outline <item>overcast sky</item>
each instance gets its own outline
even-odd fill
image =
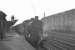
[[[35,16],[36,15],[38,15],[41,19],[44,15],[44,11],[46,16],[50,15],[64,11],[75,8],[75,1],[73,0],[0,0],[0,10],[2,10],[4,12],[8,15],[7,18],[9,20],[11,19],[9,18],[13,15],[17,18],[15,19],[19,19],[19,22],[18,20],[17,24],[20,23],[25,20]]]

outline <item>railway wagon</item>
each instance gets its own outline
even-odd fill
[[[43,25],[43,32],[44,30],[43,34],[44,38],[46,41],[44,42],[44,46],[50,50],[50,49],[55,50],[75,50],[75,9],[71,9],[73,10],[70,10],[63,12],[52,15],[46,17],[41,20],[44,22]]]

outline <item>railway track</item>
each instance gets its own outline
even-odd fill
[[[75,34],[71,34],[70,32],[70,34],[66,33],[62,33],[50,32],[49,34],[48,32],[48,37],[46,37],[46,42],[45,40],[44,45],[47,49],[48,47],[48,50],[52,49],[53,50],[75,50]]]

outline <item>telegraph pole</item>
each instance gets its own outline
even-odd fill
[[[44,19],[45,17],[45,11],[44,13]]]

